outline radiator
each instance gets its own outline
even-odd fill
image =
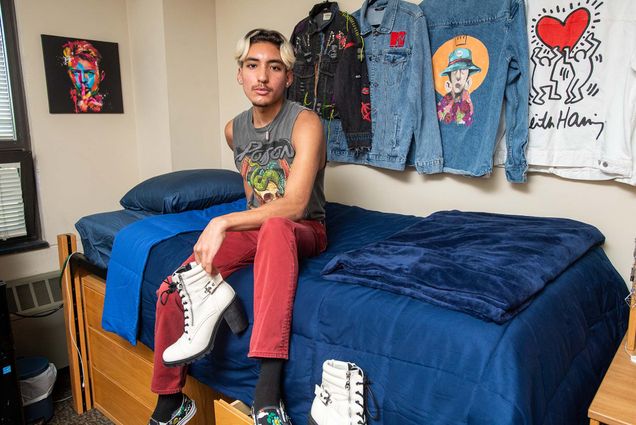
[[[68,366],[68,362],[64,320],[64,310],[61,308],[53,314],[37,318],[25,318],[15,315],[11,315],[15,347],[17,356],[44,356],[54,363],[58,369]],[[44,314],[62,306],[63,302],[59,276],[59,271],[52,272],[36,275],[7,282],[7,300],[9,312],[27,316]]]

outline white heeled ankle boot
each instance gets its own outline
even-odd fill
[[[310,425],[367,425],[364,404],[364,373],[356,364],[334,360],[327,360],[323,364],[322,384],[314,389],[316,396],[312,404],[309,420]]]
[[[163,361],[165,365],[171,366],[189,363],[194,361],[203,356],[212,350],[216,333],[221,322],[221,318],[225,319],[233,333],[237,334],[246,329],[248,324],[242,307],[231,286],[219,274],[212,276],[205,271],[201,266],[194,262],[179,268],[171,277],[175,283],[184,308],[184,332],[180,338],[163,352]]]

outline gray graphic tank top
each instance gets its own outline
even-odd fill
[[[233,121],[233,145],[235,165],[243,177],[247,189],[248,208],[256,208],[268,202],[284,196],[286,183],[295,158],[295,151],[291,141],[291,137],[294,124],[300,112],[305,108],[296,103],[285,100],[278,114],[270,124],[262,128],[255,128],[253,124],[252,108],[238,115]],[[325,218],[324,173],[324,167],[318,171],[307,208],[304,215],[304,219],[321,220]]]

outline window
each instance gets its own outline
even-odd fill
[[[40,240],[41,233],[39,220],[32,154],[30,150],[30,144],[21,71],[13,0],[0,0],[0,254],[12,253],[46,247],[48,243]]]
[[[21,185],[21,175],[23,171],[21,164],[18,162],[0,164],[0,239],[4,240],[27,235],[24,206]]]

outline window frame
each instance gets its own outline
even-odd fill
[[[26,107],[26,100],[22,75],[14,0],[0,0],[0,4],[6,49],[6,57],[8,68],[16,136],[14,141],[6,140],[0,141],[0,161],[7,163],[19,161],[21,169],[21,178],[27,235],[0,241],[0,255],[28,251],[36,249],[46,248],[50,245],[41,239],[41,231],[33,157],[30,147],[30,137]]]

